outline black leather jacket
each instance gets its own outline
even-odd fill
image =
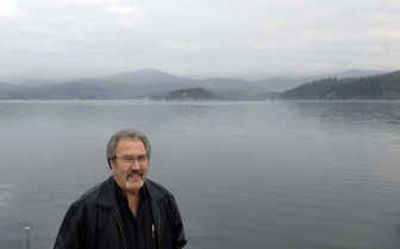
[[[104,182],[88,191],[79,199],[72,204],[66,214],[60,228],[55,242],[54,249],[129,249],[123,232],[121,216],[116,202],[116,198],[113,183],[114,179],[111,177]],[[164,188],[158,184],[150,180],[146,180],[146,183],[150,197],[155,227],[156,244],[158,249],[178,249],[184,247],[186,243],[183,226],[180,214],[173,196]]]

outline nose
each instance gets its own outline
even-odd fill
[[[140,164],[138,160],[136,159],[134,159],[132,163],[131,161],[130,167],[133,169],[140,169]]]

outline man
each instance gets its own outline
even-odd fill
[[[133,130],[123,130],[114,134],[110,139],[107,146],[107,161],[114,175],[88,191],[71,205],[64,218],[55,242],[54,249],[176,249],[184,247],[186,243],[182,221],[174,197],[163,187],[147,178],[151,148],[148,138],[140,132]]]

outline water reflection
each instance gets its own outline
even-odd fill
[[[362,124],[379,125],[379,123],[385,124],[388,126],[400,125],[400,101],[288,101],[284,103],[289,106],[290,109],[296,110],[299,114],[299,116],[306,117],[317,117],[322,123],[329,124],[339,123],[350,124]]]

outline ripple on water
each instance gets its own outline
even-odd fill
[[[10,184],[0,183],[0,207],[8,205],[7,204],[8,200],[12,198],[13,196],[11,189],[12,189],[12,185]]]

